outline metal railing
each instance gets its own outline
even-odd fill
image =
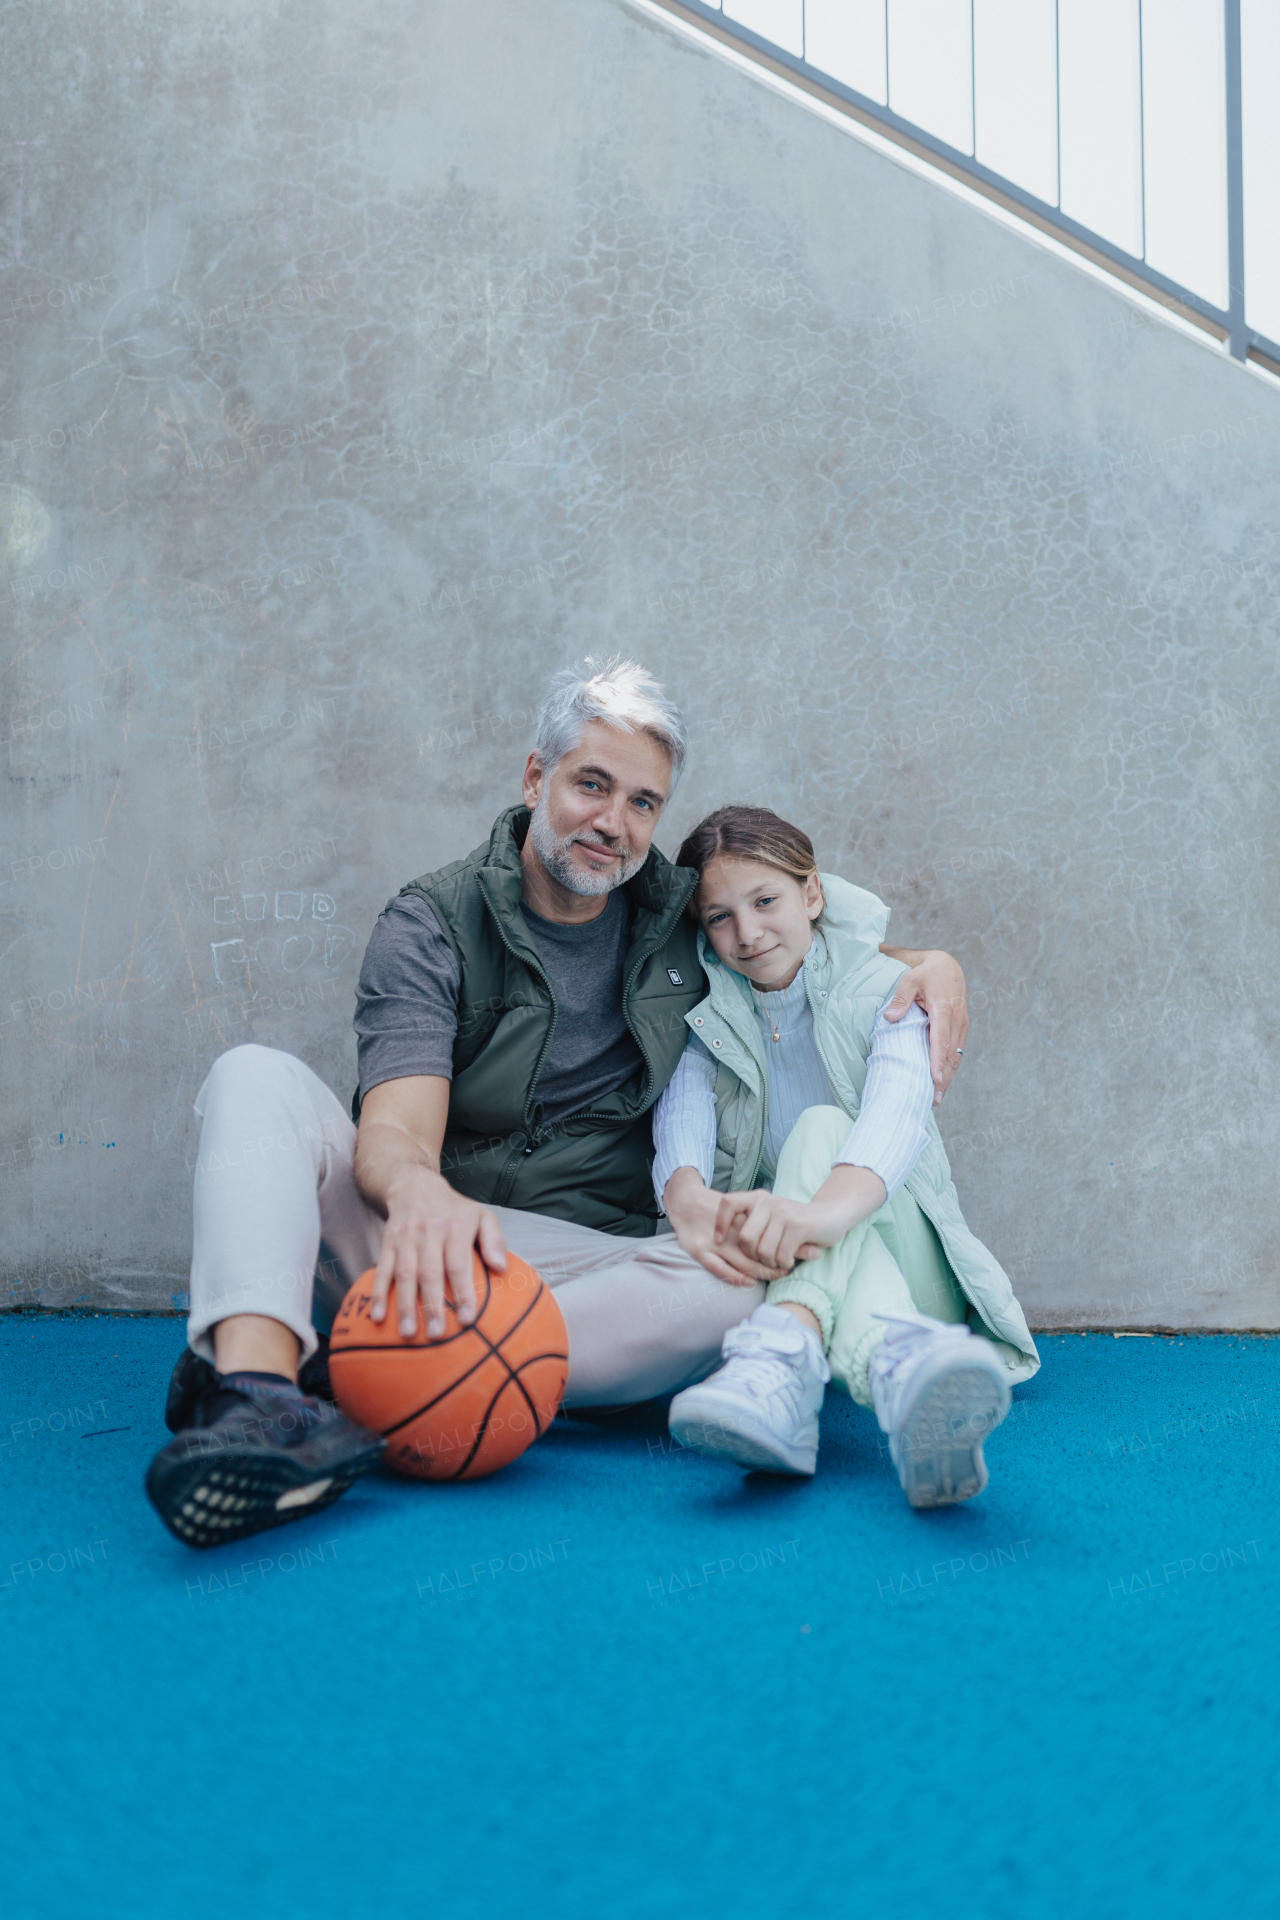
[[[1060,205],[1049,203],[903,116],[745,26],[705,0],[651,0],[658,7],[750,59],[954,177],[1217,338],[1238,361],[1253,360],[1280,376],[1280,343],[1247,324],[1245,306],[1245,246],[1241,44],[1241,0],[1224,0],[1227,306],[1221,308],[1063,212]]]

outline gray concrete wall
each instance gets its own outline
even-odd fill
[[[1280,395],[987,218],[613,0],[267,0],[48,0],[9,21],[0,158],[0,602],[4,609],[4,1294],[12,1302],[181,1305],[189,1245],[194,1092],[220,1049],[251,1038],[299,1053],[345,1095],[353,1085],[352,991],[372,919],[403,879],[472,847],[516,789],[543,676],[592,647],[648,661],[689,709],[694,764],[659,838],[668,850],[706,807],[735,797],[771,803],[812,830],[824,864],[884,895],[900,942],[948,944],[967,966],[975,1021],[963,1073],[941,1116],[966,1211],[1012,1273],[1033,1325],[1275,1326],[1276,581],[1280,576]]]

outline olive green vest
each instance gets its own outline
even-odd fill
[[[520,909],[523,876],[520,854],[531,814],[523,805],[500,814],[489,841],[466,857],[403,887],[428,899],[456,953],[461,979],[449,1114],[440,1168],[454,1188],[476,1200],[545,1214],[622,1236],[643,1237],[655,1233],[659,1216],[652,1185],[652,1108],[675,1068],[687,1039],[685,1016],[707,990],[697,951],[697,928],[684,911],[697,879],[692,870],[673,867],[655,848],[624,890],[633,914],[624,970],[623,1013],[645,1065],[593,1108],[544,1127],[536,1085],[555,1033],[556,1009],[551,987]]]

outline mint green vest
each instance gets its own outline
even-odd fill
[[[499,815],[489,841],[465,857],[400,889],[428,899],[456,953],[461,979],[448,1123],[442,1151],[442,1172],[453,1186],[477,1201],[538,1212],[622,1236],[643,1237],[656,1232],[659,1216],[652,1186],[652,1107],[671,1075],[687,1041],[684,1017],[705,990],[694,924],[683,911],[697,881],[692,870],[675,867],[653,848],[640,872],[624,888],[632,910],[632,930],[624,967],[623,1016],[643,1055],[644,1067],[592,1109],[545,1128],[536,1083],[554,1036],[556,1010],[550,984],[519,908],[523,877],[520,854],[531,814],[522,805]]]
[[[816,952],[803,968],[816,1043],[836,1099],[851,1118],[857,1116],[864,1086],[874,1020],[906,968],[878,951],[888,926],[889,910],[873,895],[841,879],[820,875],[827,905],[814,934]],[[721,1191],[745,1191],[757,1185],[763,1158],[768,1075],[763,1039],[747,980],[722,964],[701,930],[697,947],[711,990],[686,1016],[688,1027],[706,1044],[716,1062],[717,1141],[714,1186]],[[930,1116],[927,1142],[904,1188],[934,1226],[961,1289],[977,1311],[986,1330],[1025,1357],[1025,1365],[1012,1371],[1013,1380],[1028,1378],[1039,1366],[1038,1356],[1007,1274],[965,1223],[937,1125]]]

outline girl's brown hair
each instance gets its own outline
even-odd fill
[[[801,830],[766,808],[738,804],[721,807],[704,818],[686,837],[677,854],[676,865],[695,868],[700,879],[710,861],[717,857],[757,860],[783,871],[802,884],[818,869],[812,841]],[[696,890],[689,903],[689,912],[697,918]]]

